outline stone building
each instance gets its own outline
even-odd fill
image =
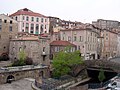
[[[114,29],[118,29],[120,25],[120,22],[119,21],[111,20],[98,19],[97,21],[93,21],[92,24],[101,29],[107,29],[111,31]]]
[[[56,41],[52,41],[50,44],[50,58],[53,59],[53,56],[57,53],[64,50],[68,47],[70,47],[68,50],[68,52],[74,52],[76,49],[76,45],[73,44],[68,41],[63,41],[60,40]]]
[[[16,37],[18,29],[18,25],[17,21],[16,21],[12,19],[6,15],[2,14],[0,14],[0,56],[5,56],[3,55],[8,56],[9,51],[9,47],[10,39],[12,39]]]
[[[49,21],[48,17],[38,13],[32,11],[26,8],[22,9],[21,9],[14,13],[10,15],[10,17],[18,21],[18,31],[21,32],[27,32],[32,34],[36,34],[49,33]]]
[[[12,61],[17,60],[19,57],[19,52],[22,50],[24,50],[27,57],[32,58],[33,62],[36,64],[41,64],[48,65],[50,64],[49,57],[49,48],[50,50],[49,45],[49,40],[50,40],[48,36],[46,35],[41,35],[37,36],[33,35],[25,35],[27,36],[23,36],[16,39],[12,39],[10,42],[10,47],[9,52],[10,50],[9,56]]]
[[[102,53],[102,57],[107,59],[107,58],[111,57],[115,57],[117,54],[118,38],[118,34],[115,32],[104,29],[101,33],[103,36],[103,42]]]
[[[98,35],[97,29],[96,29],[91,26],[86,25],[85,27],[77,29],[68,29],[60,30],[59,34],[60,36],[60,40],[66,41],[70,41],[69,42],[76,45],[77,46],[77,50],[80,50],[82,57],[83,55],[85,59],[97,59],[98,55],[97,50],[98,42],[98,38],[97,38],[99,34]]]

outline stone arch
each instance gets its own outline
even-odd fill
[[[8,75],[6,81],[6,83],[10,83],[15,80],[15,77],[12,75]]]
[[[8,53],[2,53],[1,56],[4,60],[9,60],[9,58]]]

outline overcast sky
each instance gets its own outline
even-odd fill
[[[20,9],[27,8],[35,12],[37,12],[47,16],[53,16],[58,17],[65,20],[78,21],[85,23],[91,23],[92,21],[96,21],[98,19],[103,19],[116,20],[120,21],[120,0],[1,0],[0,3],[0,13],[3,14],[11,14],[15,12]]]

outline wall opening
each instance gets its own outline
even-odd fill
[[[9,83],[10,83],[15,80],[15,77],[13,75],[9,75],[7,78],[6,82]]]

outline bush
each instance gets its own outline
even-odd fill
[[[32,65],[33,63],[33,62],[32,58],[26,57],[25,62],[26,65]]]
[[[14,61],[15,62],[11,65],[14,66],[21,66],[25,65],[25,62],[22,60],[18,60]]]

